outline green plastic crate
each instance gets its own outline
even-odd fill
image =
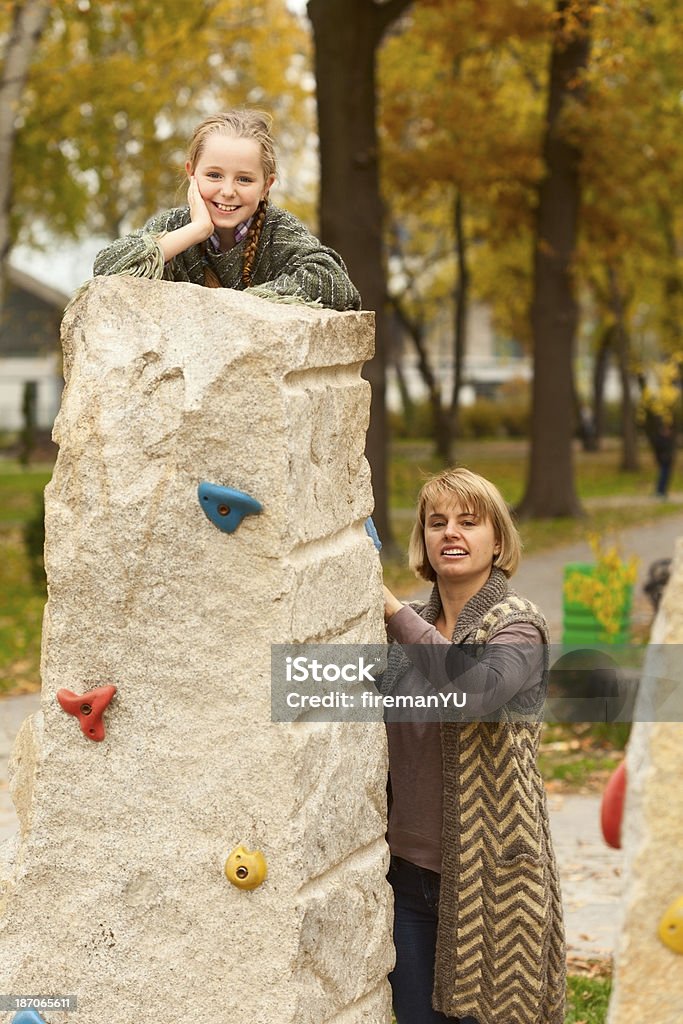
[[[633,586],[629,585],[626,593],[618,631],[611,635],[605,633],[602,625],[589,608],[581,604],[568,601],[563,593],[563,636],[562,641],[564,645],[617,644],[628,644],[630,640],[630,623],[633,594]],[[575,562],[566,564],[564,568],[564,580],[571,574],[578,573],[590,576],[595,575],[597,567],[592,563]]]

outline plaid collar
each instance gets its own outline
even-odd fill
[[[246,236],[253,220],[253,215],[248,220],[237,225],[234,235],[235,244],[239,244]],[[216,252],[221,252],[219,235],[215,233],[210,236],[209,241]]]

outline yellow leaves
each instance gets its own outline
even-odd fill
[[[17,151],[16,211],[28,227],[39,202],[41,217],[60,230],[81,224],[89,212],[90,226],[109,233],[140,224],[150,213],[182,201],[176,192],[188,135],[207,111],[243,104],[259,104],[273,112],[284,164],[289,150],[301,152],[313,124],[305,66],[295,62],[309,53],[309,36],[299,19],[288,10],[285,0],[207,0],[191,5],[182,0],[106,0],[77,4],[70,0],[55,0],[52,24],[43,40],[21,111],[25,121]]]
[[[599,535],[591,534],[588,539],[595,558],[595,568],[593,576],[578,572],[569,573],[564,582],[564,593],[567,601],[582,605],[590,610],[601,625],[607,637],[613,637],[619,632],[632,589],[637,577],[639,560],[636,555],[624,561],[617,543],[607,547]]]
[[[681,369],[683,365],[683,353],[677,350],[666,361],[641,367],[641,375],[646,379],[641,391],[641,397],[638,411],[641,422],[645,421],[648,416],[661,420],[665,425],[673,424],[675,410],[681,401]]]
[[[554,11],[550,20],[561,41],[566,45],[578,38],[585,36],[592,18],[596,12],[597,5],[590,0],[567,0],[561,11]]]

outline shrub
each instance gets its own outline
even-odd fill
[[[388,415],[389,428],[393,437],[404,440],[419,440],[433,437],[433,420],[431,406],[428,401],[421,401],[415,403],[411,408],[409,418],[401,411],[390,411]]]
[[[30,573],[33,580],[37,585],[43,586],[45,582],[44,557],[45,530],[44,521],[45,513],[44,500],[42,493],[37,498],[34,512],[25,522],[23,528],[23,539],[26,550]]]
[[[501,404],[491,399],[480,398],[474,404],[462,408],[460,414],[460,436],[465,438],[478,439],[504,436],[504,426],[501,411]]]

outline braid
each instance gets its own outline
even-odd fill
[[[262,199],[255,214],[247,235],[245,246],[242,273],[242,282],[245,287],[249,287],[251,283],[252,269],[266,216],[267,208],[267,199]]]
[[[206,264],[204,267],[204,279],[203,283],[205,287],[214,288],[221,288],[223,287],[217,275],[213,269]]]

